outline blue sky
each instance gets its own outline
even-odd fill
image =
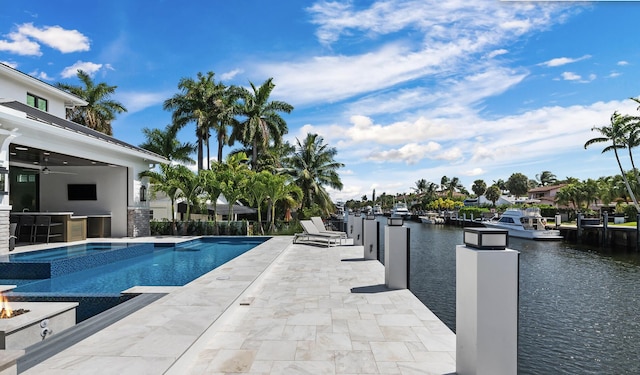
[[[112,0],[91,2],[34,0],[26,2],[3,2],[0,18],[0,61],[48,82],[77,83],[74,72],[79,68],[91,73],[96,81],[118,86],[116,97],[129,111],[113,123],[115,137],[136,145],[144,141],[141,128],[164,128],[171,120],[171,113],[162,109],[162,102],[176,93],[179,79],[211,71],[225,84],[248,85],[249,81],[258,85],[273,76],[276,86],[272,98],[285,101],[296,107],[290,115],[283,115],[290,129],[286,139],[293,143],[310,132],[321,134],[328,145],[338,148],[338,160],[346,165],[340,172],[345,189],[331,192],[333,199],[360,199],[361,195],[407,192],[422,178],[438,184],[442,176],[458,177],[468,189],[477,178],[489,184],[519,171],[531,178],[548,169],[558,177],[596,178],[619,173],[614,160],[597,146],[584,151],[584,141],[597,136],[590,128],[608,124],[613,111],[637,115],[636,105],[627,98],[640,96],[640,47],[635,26],[640,18],[640,2],[534,2],[485,0],[327,1],[151,1]],[[182,140],[194,141],[193,124],[179,133]]]

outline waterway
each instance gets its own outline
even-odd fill
[[[518,364],[520,374],[640,374],[640,253],[624,252],[584,248],[565,242],[540,242],[510,238],[508,247],[520,251]],[[410,249],[411,253],[410,288],[415,295],[455,332],[455,247],[462,243],[463,228],[407,222],[404,225],[410,228]],[[381,253],[384,260],[384,227],[381,222]]]

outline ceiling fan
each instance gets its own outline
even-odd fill
[[[43,162],[44,166],[43,168],[39,170],[38,174],[42,174],[46,175],[51,174],[61,174],[74,175],[77,173],[69,172],[54,171],[48,168],[48,161],[49,161],[47,157],[43,158],[44,164]]]

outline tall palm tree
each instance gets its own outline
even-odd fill
[[[626,176],[618,154],[618,150],[626,147],[625,144],[625,119],[617,111],[612,114],[610,121],[610,125],[598,127],[595,126],[590,130],[599,132],[602,136],[593,138],[587,141],[584,146],[585,150],[589,146],[598,143],[611,143],[602,150],[602,153],[613,151],[619,168],[629,194],[636,209],[640,212],[640,207],[633,191]]]
[[[337,150],[323,143],[323,138],[317,134],[309,133],[303,143],[297,138],[297,146],[294,155],[287,160],[288,167],[282,169],[285,173],[293,177],[295,184],[300,187],[304,194],[303,207],[311,207],[313,203],[317,203],[326,214],[330,213],[333,205],[327,192],[323,186],[327,186],[337,189],[342,189],[343,185],[337,172],[339,168],[344,167],[344,164],[334,161]]]
[[[228,155],[225,161],[225,163],[219,166],[217,178],[220,180],[220,188],[229,205],[228,218],[227,222],[229,224],[233,215],[233,205],[240,199],[244,197],[245,188],[248,182],[248,168],[245,163],[248,159],[245,154],[239,153],[241,154]]]
[[[217,162],[223,162],[223,147],[228,144],[229,140],[228,127],[234,128],[240,125],[236,117],[240,112],[240,105],[239,100],[241,97],[242,92],[239,87],[233,86],[226,86],[219,82],[216,87],[217,96],[213,98],[213,106],[216,119],[214,127],[218,144],[217,153]]]
[[[427,188],[427,183],[426,179],[421,179],[415,182],[415,187],[411,188],[418,194],[422,194]]]
[[[279,112],[289,113],[293,110],[293,106],[283,101],[270,101],[270,95],[276,85],[272,82],[274,78],[268,78],[259,88],[250,82],[252,92],[241,87],[242,97],[242,105],[239,113],[246,119],[234,127],[230,139],[230,144],[233,145],[235,141],[239,141],[244,145],[251,148],[251,161],[253,170],[257,170],[258,156],[259,151],[265,150],[272,140],[276,146],[282,142],[282,136],[288,132],[287,124],[284,119],[280,116]]]
[[[56,87],[79,97],[88,102],[87,106],[81,107],[67,108],[66,113],[67,119],[108,135],[113,135],[112,122],[117,114],[128,111],[122,104],[109,98],[116,90],[117,86],[110,86],[103,82],[96,84],[88,73],[78,69],[77,75],[78,79],[82,82],[83,86],[74,85],[63,83],[57,83]]]
[[[273,233],[275,230],[275,214],[276,204],[282,201],[286,205],[284,206],[290,208],[298,205],[301,203],[303,196],[302,190],[296,185],[288,181],[288,176],[282,175],[271,175],[271,179],[267,180],[266,191],[268,195],[269,203],[269,207],[268,220],[270,224],[269,231]]]
[[[203,146],[205,142],[208,144],[210,129],[214,127],[216,122],[216,118],[214,111],[213,101],[219,93],[219,87],[215,85],[214,77],[214,73],[210,71],[205,75],[198,71],[196,80],[185,77],[180,80],[178,86],[181,92],[166,100],[163,105],[165,110],[173,110],[173,121],[181,127],[192,121],[196,123],[197,151],[197,158],[198,170],[204,169],[203,162]]]
[[[144,128],[142,130],[146,138],[145,142],[139,145],[139,147],[148,150],[164,157],[170,160],[190,164],[194,164],[195,162],[190,155],[194,152],[195,148],[193,144],[188,142],[182,143],[177,139],[177,133],[180,127],[176,124],[170,124],[165,127],[165,130]]]
[[[205,196],[204,198],[210,201],[213,207],[214,214],[213,217],[213,225],[217,234],[218,234],[217,215],[217,201],[219,197],[222,192],[221,184],[221,180],[218,175],[218,169],[220,169],[221,164],[215,164],[214,169],[201,170],[200,173],[202,192]]]

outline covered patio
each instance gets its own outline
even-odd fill
[[[89,128],[64,119],[66,109],[88,104],[82,100],[52,86],[0,63],[0,170],[0,254],[8,252],[12,233],[11,221],[18,226],[20,216],[50,216],[52,222],[64,223],[61,233],[50,241],[72,241],[95,235],[118,237],[133,237],[149,235],[149,209],[146,192],[149,182],[138,177],[140,172],[154,167],[159,163],[168,162],[165,158]],[[46,111],[28,104],[26,99],[35,96],[46,101]],[[90,225],[94,228],[97,221],[102,231],[88,230]],[[17,240],[33,240],[23,237]]]

